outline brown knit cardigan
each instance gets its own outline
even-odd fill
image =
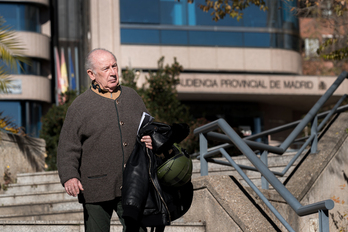
[[[123,167],[132,152],[136,139],[136,135],[141,116],[144,111],[147,112],[146,108],[141,98],[133,89],[122,86],[120,95],[115,101],[111,98],[103,96],[94,92],[90,89],[85,92],[75,99],[69,108],[61,131],[58,148],[57,159],[58,172],[62,184],[72,178],[76,178],[80,180],[83,186],[84,190],[79,196],[79,202],[93,203],[111,200],[121,195],[122,175]]]

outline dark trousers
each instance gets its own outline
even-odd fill
[[[125,221],[122,217],[123,211],[121,198],[119,197],[111,201],[103,202],[99,203],[87,204],[88,203],[83,204],[84,214],[84,218],[85,232],[110,232],[110,224],[113,211],[116,212],[123,227],[123,232],[147,232],[146,228],[141,228],[138,223],[133,221],[129,222]]]

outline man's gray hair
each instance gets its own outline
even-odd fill
[[[94,60],[91,58],[93,57],[92,54],[93,53],[96,51],[105,51],[111,54],[115,59],[117,62],[116,56],[110,51],[106,49],[102,48],[96,48],[94,49],[88,53],[88,54],[86,58],[85,65],[85,69],[86,71],[90,69],[91,69],[93,73],[95,73],[94,68]]]

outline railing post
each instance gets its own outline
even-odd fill
[[[330,228],[329,227],[329,223],[328,210],[319,210],[319,232],[329,232]]]
[[[317,115],[313,118],[312,122],[311,133],[311,135],[314,135],[314,137],[311,144],[311,152],[312,154],[317,152],[318,136],[318,115]]]
[[[204,157],[205,154],[207,154],[208,147],[208,143],[206,138],[203,133],[201,133],[199,134],[200,152],[200,156],[201,172],[201,176],[205,176],[208,175],[208,163]]]
[[[268,167],[268,150],[267,152],[266,150],[262,152],[260,158],[263,163]],[[269,187],[269,183],[263,175],[261,173],[261,183],[262,189],[267,189],[268,191]]]

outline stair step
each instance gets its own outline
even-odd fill
[[[82,210],[82,205],[78,202],[76,198],[75,199],[60,201],[53,201],[42,203],[38,203],[18,204],[4,205],[0,206],[0,217],[7,215],[14,215],[19,213],[20,211],[22,215],[27,214],[48,213],[53,213],[58,212],[62,210]]]
[[[40,203],[18,204],[12,205],[0,206],[0,221],[9,220],[20,220],[24,221],[31,220],[83,220],[83,209],[82,204],[78,203],[77,199],[61,201],[53,201],[44,203]],[[112,217],[112,220],[118,220],[118,216],[115,212]]]
[[[83,220],[83,210],[63,210],[53,213],[42,213],[22,214],[17,214],[0,216],[0,221],[6,220],[9,221],[32,221],[36,220],[41,221],[51,221],[72,220]]]
[[[28,173],[21,173],[17,174],[17,183],[20,184],[32,184],[52,182],[60,182],[59,176],[58,175],[58,171],[50,171],[46,172]]]
[[[64,189],[60,191],[36,192],[30,193],[6,194],[0,194],[0,206],[31,203],[40,203],[55,201],[61,201],[75,199],[77,199],[67,194],[66,193]]]
[[[41,232],[48,232],[46,231],[55,232],[84,232],[84,226],[83,221],[77,220],[75,221],[0,221],[0,232],[14,232],[12,231],[20,232],[26,232],[30,231]],[[166,226],[165,231],[168,232],[204,232],[206,231],[204,222],[189,222],[185,223],[177,222],[172,222],[171,226]],[[112,221],[110,231],[115,232],[122,232],[122,224],[118,221]]]
[[[8,194],[26,193],[39,192],[58,191],[60,191],[64,189],[61,183],[59,182],[40,182],[42,183],[38,183],[18,184],[12,184],[8,185],[8,187],[5,193]]]

